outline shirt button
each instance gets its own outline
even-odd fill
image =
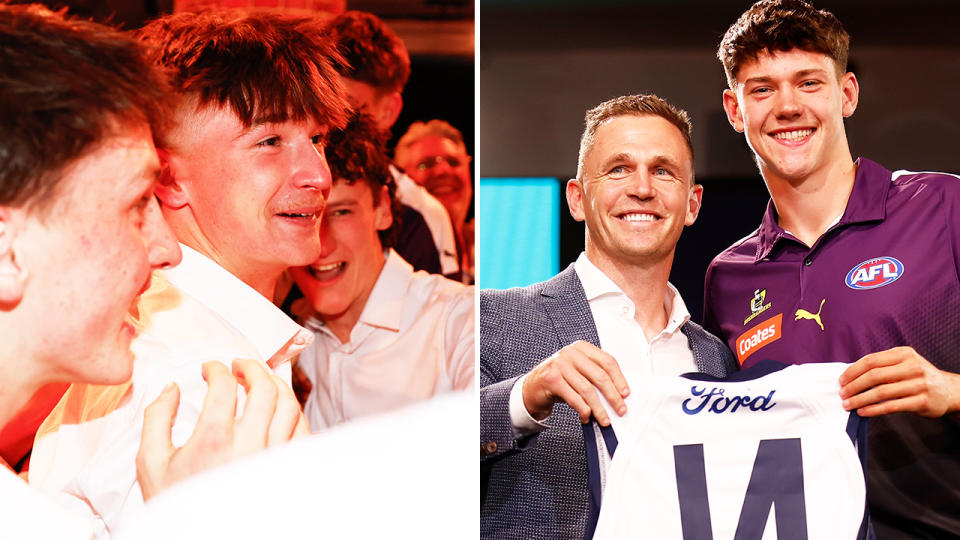
[[[481,446],[481,455],[487,456],[495,453],[497,449],[497,443],[493,441],[489,441]]]
[[[806,257],[804,260],[803,264],[808,267],[812,265],[812,260],[810,257]]]

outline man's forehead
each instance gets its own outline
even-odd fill
[[[838,67],[833,59],[824,53],[797,48],[785,50],[762,50],[742,63],[736,73],[737,80],[742,83],[748,78],[768,76],[767,72],[790,67],[794,71],[813,70],[838,71]]]

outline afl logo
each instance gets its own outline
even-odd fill
[[[860,290],[873,289],[887,285],[897,280],[903,275],[904,267],[900,261],[892,257],[879,257],[861,262],[849,271],[845,279],[846,285],[853,289]]]

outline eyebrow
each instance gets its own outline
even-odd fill
[[[810,69],[806,69],[798,71],[793,74],[793,78],[802,78],[814,74],[827,74],[826,70],[819,68],[814,68]],[[774,77],[766,76],[759,76],[757,77],[752,77],[744,81],[743,85],[754,83],[768,83],[772,81]]]

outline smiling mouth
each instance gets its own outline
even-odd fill
[[[285,218],[298,220],[313,221],[319,218],[321,211],[315,211],[311,212],[287,212],[277,213],[276,215],[280,216]]]
[[[317,265],[306,266],[306,270],[315,280],[323,282],[334,279],[343,273],[347,264],[344,260],[339,262]]]
[[[812,128],[808,128],[806,129],[800,129],[776,132],[771,134],[774,139],[783,141],[794,142],[802,141],[812,135],[816,130]]]
[[[645,213],[629,213],[618,216],[618,219],[631,223],[650,222],[655,222],[663,219],[655,214]]]

